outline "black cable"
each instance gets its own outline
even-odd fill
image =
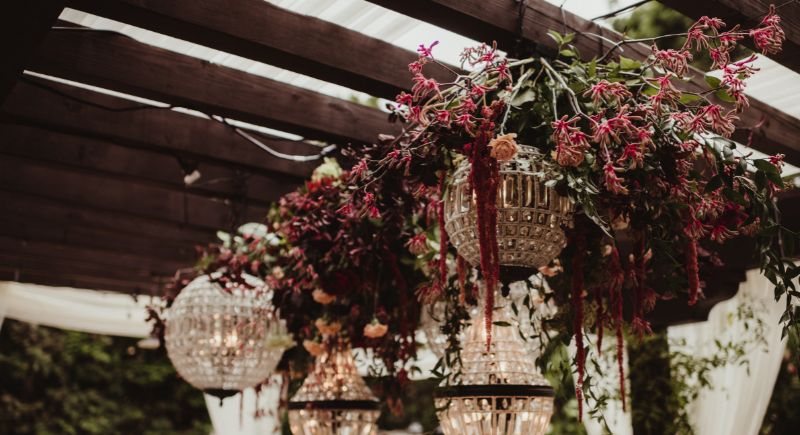
[[[652,0],[642,0],[637,2],[618,9],[610,12],[606,14],[593,18],[589,21],[594,21],[613,17],[621,13],[638,7],[642,5],[651,1]]]

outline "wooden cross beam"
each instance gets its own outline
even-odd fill
[[[158,0],[68,0],[69,7],[181,39],[341,85],[373,95],[393,99],[399,90],[410,88],[410,80],[406,65],[416,59],[417,54],[386,42],[321,19],[291,12],[262,0],[238,0],[234,2],[219,0],[197,1],[183,0],[164,1]],[[434,77],[443,79],[447,78],[443,70],[433,71]]]
[[[389,123],[387,114],[374,108],[322,94],[237,70],[209,63],[199,59],[140,43],[124,35],[81,28],[61,30],[53,30],[47,35],[30,62],[29,70],[170,104],[302,135],[308,138],[338,143],[372,143],[380,132],[393,132],[393,126]]]

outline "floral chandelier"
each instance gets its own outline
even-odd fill
[[[448,379],[436,400],[442,427],[447,435],[544,434],[553,413],[553,390],[534,364],[533,345],[519,337],[517,307],[498,295],[499,285],[541,273],[542,292],[520,292],[530,314],[552,316],[538,345],[557,336],[576,341],[576,394],[582,419],[582,392],[592,387],[584,377],[586,330],[615,338],[621,380],[623,333],[649,334],[648,314],[660,299],[684,298],[690,306],[703,297],[701,271],[721,263],[716,248],[734,236],[753,237],[764,273],[776,283],[776,293],[791,300],[792,278],[800,274],[783,242],[796,236],[781,226],[775,198],[784,187],[782,155],[760,158],[736,153],[729,140],[748,105],[744,81],[757,72],[753,56],[734,62],[730,57],[739,40],[750,37],[763,53],[776,53],[785,37],[773,9],[755,29],[727,28],[721,20],[705,17],[689,28],[681,49],[659,49],[660,38],[651,38],[652,54],[641,62],[615,54],[622,42],[597,59],[583,62],[573,41],[578,35],[550,33],[559,48],[557,57],[504,58],[493,45],[465,49],[462,61],[470,72],[442,84],[422,73],[428,64],[438,64],[430,46],[419,46],[419,58],[409,65],[414,84],[410,93],[400,93],[391,116],[404,125],[397,137],[382,136],[376,145],[342,153],[349,171],[328,160],[301,189],[284,196],[266,217],[274,244],[259,236],[244,233],[233,242],[209,247],[201,263],[205,273],[223,268],[231,283],[244,274],[258,276],[275,291],[271,298],[300,347],[291,354],[289,368],[304,367],[316,355],[312,370],[288,406],[291,429],[297,434],[375,433],[379,402],[356,372],[349,346],[369,349],[388,371],[377,390],[392,405],[408,382],[407,364],[417,356],[414,333],[420,326],[441,361],[437,375]],[[223,289],[207,280],[190,284],[177,298],[167,328],[167,347],[180,373],[194,385],[223,395],[262,380],[281,355],[262,345],[280,326],[257,316],[254,298],[227,304],[222,297],[243,298],[237,286]],[[684,89],[692,58],[707,53],[723,78],[707,77],[708,90]],[[792,310],[783,317],[787,327],[799,324]],[[246,325],[266,322],[265,333]],[[336,339],[349,344],[326,349]],[[477,287],[489,289],[478,298]]]
[[[286,329],[271,304],[271,292],[261,280],[247,276],[247,284],[231,285],[225,288],[205,275],[201,275],[188,284],[177,296],[167,313],[165,339],[168,355],[179,374],[188,382],[208,394],[223,398],[233,395],[248,387],[253,387],[266,380],[274,370],[291,339],[286,336]]]

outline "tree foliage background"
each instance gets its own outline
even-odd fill
[[[142,350],[136,347],[136,339],[105,336],[41,327],[6,319],[0,330],[0,434],[209,434],[211,427],[202,393],[179,379],[163,351]]]

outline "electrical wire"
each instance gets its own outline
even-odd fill
[[[236,134],[274,157],[295,162],[308,162],[321,159],[330,154],[338,147],[334,144],[323,147],[319,153],[308,155],[295,155],[283,153],[272,148],[265,144],[254,136],[243,129],[233,125],[226,119],[220,116],[205,114],[212,121],[218,122],[232,129]],[[157,106],[146,104],[142,104],[124,107],[112,107],[90,101],[70,94],[48,85],[38,80],[33,80],[27,77],[23,76],[18,80],[75,102],[100,109],[112,112],[129,112],[145,110],[171,110],[180,107],[172,105],[161,106]]]

